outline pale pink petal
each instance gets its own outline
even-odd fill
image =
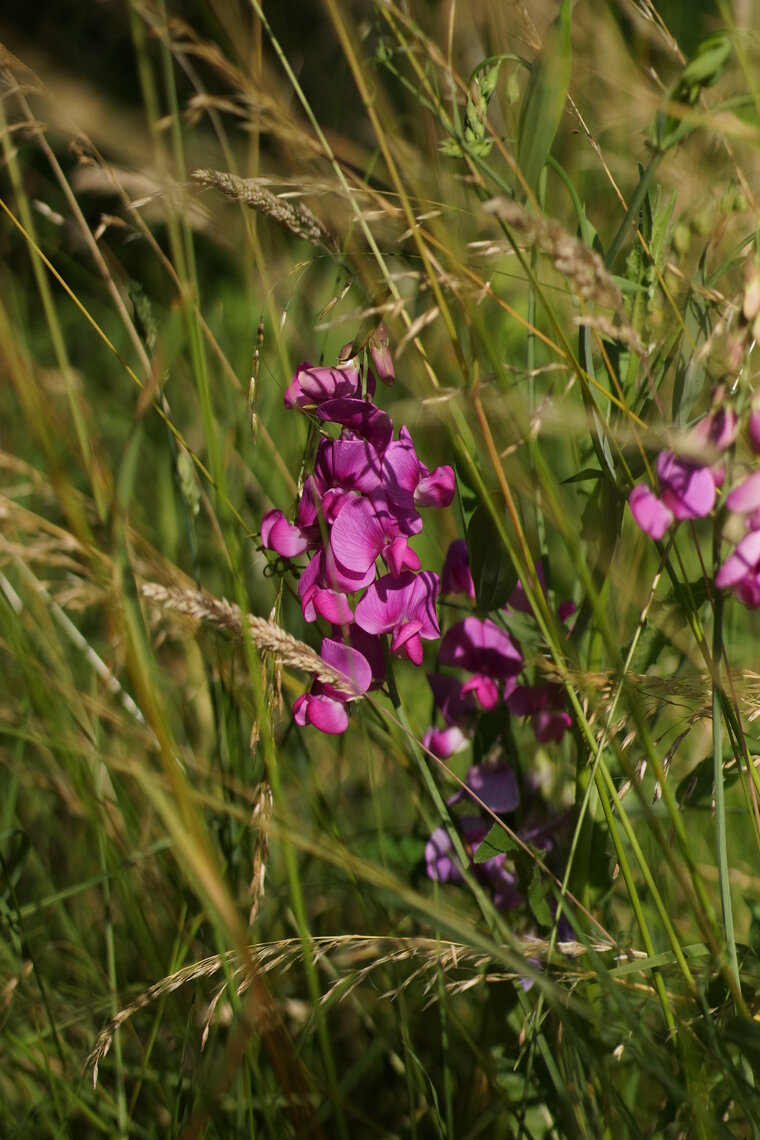
[[[743,538],[734,551],[724,562],[716,575],[715,584],[720,589],[734,586],[744,578],[755,574],[760,560],[760,531],[754,531]]]
[[[639,484],[630,491],[628,502],[635,521],[643,532],[656,541],[661,540],[674,521],[673,512],[659,500],[646,484]]]
[[[726,505],[729,510],[741,513],[747,513],[752,512],[760,508],[760,471],[755,471],[731,490],[726,499]]]

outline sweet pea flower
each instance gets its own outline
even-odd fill
[[[439,467],[432,472],[419,460],[410,434],[406,426],[401,426],[398,440],[390,442],[383,458],[383,484],[389,499],[408,511],[416,507],[446,507],[452,502],[455,488],[455,476],[452,468],[448,466]]]
[[[315,414],[324,421],[337,423],[343,425],[342,438],[364,439],[372,445],[380,456],[384,454],[393,436],[393,424],[389,416],[367,400],[347,396],[329,399],[315,409]]]
[[[360,393],[361,381],[359,370],[355,363],[351,362],[343,366],[331,367],[313,366],[303,361],[296,370],[284,396],[285,406],[290,409],[295,406],[303,408],[312,408],[333,399],[345,397],[352,397]]]
[[[482,863],[470,867],[478,880],[494,890],[494,904],[500,909],[510,909],[520,905],[522,898],[518,888],[517,876],[506,867],[507,856],[500,854]],[[431,835],[425,849],[425,860],[428,877],[434,881],[461,884],[463,880],[462,872],[453,852],[451,840],[445,828],[439,827]],[[458,822],[468,854],[478,847],[490,829],[491,824],[480,817],[461,817]]]
[[[345,731],[348,725],[348,714],[344,706],[348,702],[356,699],[366,692],[372,682],[372,670],[366,658],[357,650],[338,641],[324,638],[320,653],[323,660],[346,679],[349,689],[345,689],[326,682],[314,681],[310,692],[303,694],[294,702],[293,709],[294,718],[300,726],[311,725],[327,734],[339,734]]]
[[[356,607],[355,621],[365,632],[373,634],[392,634],[391,652],[407,658],[417,665],[421,664],[423,657],[422,639],[433,640],[441,636],[434,605],[441,585],[437,574],[427,571],[416,574],[405,571],[399,575],[386,575],[371,585]]]
[[[724,407],[715,410],[703,418],[692,430],[690,434],[691,441],[705,446],[721,453],[727,450],[735,441],[738,431],[738,419],[733,409],[729,407]]]
[[[433,693],[435,704],[440,710],[447,725],[467,725],[477,711],[477,704],[469,689],[465,691],[465,683],[453,676],[449,675],[428,673],[427,679]]]
[[[674,521],[674,516],[671,510],[644,484],[639,484],[632,489],[628,499],[628,503],[636,523],[643,532],[656,541],[661,540]]]
[[[500,815],[514,812],[519,805],[520,797],[516,776],[511,766],[502,762],[495,764],[480,764],[472,766],[466,774],[464,781],[468,789],[474,793],[483,804],[492,811]],[[461,789],[447,801],[451,806],[467,797],[467,791]]]
[[[705,517],[712,511],[715,502],[717,474],[709,467],[703,466],[690,460],[678,457],[669,451],[663,451],[656,462],[662,502],[673,514],[675,520],[681,520]]]
[[[738,544],[732,554],[724,561],[715,578],[715,584],[718,589],[730,588],[738,599],[750,609],[760,608],[760,530],[755,530],[746,535]]]
[[[420,563],[418,557],[408,546],[408,537],[422,530],[422,521],[416,512],[403,510],[390,504],[384,492],[379,488],[367,496],[348,499],[339,511],[331,531],[330,544],[335,561],[346,570],[359,574],[367,572],[381,554],[392,573],[398,574],[407,569],[419,569]]]
[[[334,624],[343,625],[350,623],[354,618],[346,595],[364,588],[374,580],[375,574],[374,565],[366,574],[351,574],[336,567],[328,552],[321,550],[314,555],[299,580],[298,591],[304,617],[307,622],[314,622],[319,615]]]
[[[468,617],[450,628],[443,639],[438,659],[442,664],[464,668],[470,672],[497,680],[505,680],[522,671],[523,659],[519,647],[508,632],[489,619],[480,619],[476,617]]]
[[[457,539],[450,544],[445,558],[441,576],[442,580],[442,593],[452,595],[463,594],[473,600],[475,599],[475,589],[469,566],[467,545],[465,540]]]
[[[442,729],[430,728],[424,733],[422,745],[440,759],[447,759],[468,747],[468,739],[459,727],[455,725],[450,725]]]
[[[291,558],[305,553],[309,546],[308,539],[299,527],[288,522],[281,510],[273,508],[263,517],[261,527],[261,541],[264,548],[273,550],[283,557]]]
[[[535,738],[540,743],[555,742],[559,743],[573,722],[566,710],[564,693],[560,684],[544,683],[532,687],[515,684],[505,696],[505,702],[510,712],[518,716],[530,716]]]
[[[381,322],[369,339],[369,351],[372,362],[372,366],[377,377],[386,385],[391,385],[396,377],[392,357],[388,346],[389,340],[387,327]]]

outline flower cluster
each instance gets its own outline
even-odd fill
[[[390,652],[419,666],[423,659],[423,641],[441,637],[435,608],[441,582],[435,573],[423,569],[409,541],[422,530],[421,508],[449,506],[454,496],[455,482],[453,468],[444,465],[431,471],[419,460],[410,432],[402,426],[395,440],[392,419],[373,402],[377,378],[390,385],[394,372],[385,328],[381,324],[369,342],[369,361],[364,369],[348,345],[333,368],[300,364],[284,395],[285,406],[309,412],[321,429],[312,472],[305,479],[293,523],[279,509],[268,511],[261,524],[261,545],[288,559],[309,555],[298,586],[303,615],[309,623],[321,618],[332,625],[332,636],[322,641],[322,659],[349,679],[347,691],[317,682],[293,704],[297,723],[310,724],[327,733],[342,733],[348,725],[347,703],[385,680],[385,637],[390,634]],[[328,433],[328,423],[340,428],[337,437]],[[388,571],[378,576],[378,559]]]
[[[632,489],[628,502],[635,520],[644,533],[656,540],[661,540],[674,522],[705,517],[711,513],[715,504],[717,487],[723,485],[724,469],[720,461],[709,464],[701,463],[694,459],[676,456],[672,451],[664,450],[658,457],[656,467],[660,493],[658,497],[646,484],[639,484]],[[694,451],[708,451],[718,457],[734,444],[738,429],[738,420],[731,408],[717,410],[706,417],[692,430],[688,443]]]
[[[722,408],[712,412],[698,423],[691,433],[688,443],[690,450],[701,448],[713,458],[709,464],[677,456],[670,451],[662,451],[657,460],[659,496],[644,484],[634,486],[627,500],[635,520],[644,533],[656,540],[661,540],[674,522],[705,517],[713,511],[718,488],[722,487],[725,477],[722,455],[735,443],[739,428],[739,418],[731,408]],[[726,531],[739,539],[734,550],[721,565],[715,577],[717,589],[729,589],[749,609],[760,608],[760,471],[753,471],[729,491],[724,500],[729,519]],[[760,455],[760,401],[756,399],[751,405],[746,425],[748,442],[755,455]]]
[[[537,742],[560,741],[571,723],[561,686],[553,683],[525,684],[517,680],[525,665],[520,645],[508,629],[492,620],[472,615],[456,623],[446,632],[439,650],[438,664],[466,671],[469,675],[464,681],[451,674],[428,674],[436,708],[440,711],[445,728],[430,727],[424,738],[424,745],[440,758],[447,758],[467,746],[480,711],[489,711],[502,707],[515,716],[529,717]],[[449,548],[442,572],[443,594],[462,594],[472,599],[475,593],[468,562],[466,544],[457,539]],[[503,614],[531,613],[523,588],[518,584]],[[574,611],[573,602],[560,604],[558,616],[564,622]],[[547,590],[541,561],[535,567],[536,578],[542,589]]]
[[[504,853],[476,862],[473,858],[494,824],[494,815],[506,820],[526,846],[540,852],[544,860],[558,866],[558,838],[566,818],[549,814],[535,772],[525,778],[522,798],[515,771],[507,762],[474,765],[465,775],[464,787],[447,800],[449,809],[466,802],[466,810],[455,818],[469,862],[469,869],[480,883],[492,893],[494,905],[503,910],[518,908],[524,901],[523,885],[513,858]],[[447,828],[438,827],[426,843],[425,860],[427,875],[432,881],[462,884],[464,877]],[[516,816],[519,808],[523,821],[518,824]]]

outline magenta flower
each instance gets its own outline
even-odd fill
[[[741,602],[752,610],[760,607],[760,530],[755,530],[746,535],[739,543],[732,554],[724,561],[715,578],[715,584],[718,589],[730,588]]]
[[[350,686],[349,692],[325,682],[315,681],[309,693],[305,693],[294,702],[293,711],[296,722],[302,726],[309,724],[328,734],[340,734],[346,730],[348,723],[348,715],[344,706],[348,702],[358,698],[366,692],[372,681],[372,671],[369,663],[360,652],[335,640],[323,639],[320,655],[324,662],[343,675]]]
[[[637,524],[648,535],[656,540],[660,540],[674,521],[705,517],[712,511],[716,496],[716,486],[722,482],[724,472],[678,456],[667,450],[660,453],[657,462],[657,471],[660,490],[659,497],[644,485],[634,487],[629,496],[628,502]]]
[[[284,395],[285,407],[291,408],[297,405],[302,408],[312,408],[334,399],[356,396],[360,391],[360,374],[355,362],[333,368],[314,366],[303,361],[298,367]]]
[[[674,521],[674,516],[671,510],[661,502],[646,484],[639,484],[632,489],[629,496],[628,503],[634,518],[640,529],[647,535],[656,541],[661,540]]]
[[[500,815],[514,812],[519,805],[520,797],[516,776],[511,766],[505,763],[481,764],[472,766],[467,773],[464,781],[467,786],[487,808]],[[461,789],[447,801],[450,806],[468,797],[465,789]]]
[[[424,735],[422,740],[423,746],[440,759],[447,759],[456,753],[465,749],[468,744],[468,739],[459,727],[454,724],[441,729],[429,728]]]
[[[351,608],[346,595],[364,588],[374,580],[375,572],[373,567],[364,575],[352,575],[338,571],[329,555],[320,549],[311,560],[299,580],[298,591],[305,620],[312,623],[319,616],[336,625],[346,625],[353,620]]]
[[[351,438],[364,439],[372,445],[381,457],[392,440],[393,425],[389,416],[367,400],[359,398],[340,397],[328,400],[315,409],[315,414],[325,421],[341,424],[344,428],[342,439]]]
[[[389,574],[372,584],[356,607],[355,620],[360,627],[370,634],[392,634],[391,652],[407,658],[417,665],[421,664],[423,657],[422,639],[431,640],[441,637],[435,610],[440,581],[437,575],[428,571],[416,574],[406,571],[397,576]]]
[[[344,439],[334,440],[322,439],[317,450],[314,467],[314,487],[318,496],[323,497],[329,490],[353,491],[367,493],[379,487],[381,482],[382,464],[377,452],[365,439]]]
[[[453,676],[449,675],[428,673],[427,679],[433,693],[435,704],[440,710],[445,720],[448,725],[467,725],[477,711],[477,705],[469,690],[465,691],[465,683]]]
[[[709,468],[679,457],[668,451],[664,451],[658,456],[657,467],[661,498],[665,506],[671,510],[676,520],[693,519],[707,516],[713,508],[716,494],[716,474]]]
[[[500,909],[510,909],[520,905],[522,898],[518,888],[517,876],[506,867],[506,855],[501,854],[471,868],[478,879],[491,887],[494,892],[494,904]],[[425,858],[428,877],[434,881],[460,884],[463,880],[462,872],[453,854],[451,841],[445,828],[439,827],[431,835],[425,849]],[[478,847],[490,829],[491,823],[477,817],[461,817],[458,822],[468,854]]]
[[[477,674],[503,681],[522,671],[523,659],[519,647],[509,633],[488,619],[469,617],[451,627],[444,637],[438,658],[442,664],[460,667]]]
[[[442,593],[451,595],[464,594],[471,599],[475,600],[475,589],[469,566],[467,544],[463,539],[456,539],[450,544],[445,559],[442,571]]]
[[[289,558],[295,557],[305,552],[309,546],[309,540],[299,527],[288,522],[281,510],[273,509],[268,512],[262,520],[261,531],[261,541],[264,548],[271,549],[281,556]]]
[[[389,340],[388,331],[385,325],[382,321],[369,339],[369,351],[374,371],[378,378],[386,385],[391,385],[395,378],[394,366],[388,345]]]
[[[331,531],[330,544],[335,560],[342,568],[357,574],[366,573],[381,554],[392,573],[398,574],[405,569],[418,569],[420,565],[418,557],[408,546],[408,537],[422,530],[422,521],[417,513],[392,507],[382,490],[377,489],[368,496],[347,499],[337,515]]]
[[[408,510],[418,507],[445,507],[451,504],[455,488],[455,477],[452,467],[439,467],[432,472],[419,460],[409,430],[402,425],[398,440],[390,442],[383,458],[383,484],[390,501]]]
[[[760,398],[756,397],[753,401],[752,408],[748,421],[748,433],[750,446],[755,455],[760,455]]]
[[[743,514],[753,513],[760,508],[760,471],[755,471],[733,488],[726,498],[726,506],[731,511]]]
[[[735,441],[738,431],[738,419],[733,409],[724,407],[716,410],[704,417],[693,429],[689,435],[692,441],[722,453],[732,446]]]
[[[533,687],[516,685],[506,694],[505,702],[510,712],[518,716],[530,716],[535,738],[540,743],[555,742],[559,743],[573,722],[566,710],[564,692],[560,685],[545,683]]]

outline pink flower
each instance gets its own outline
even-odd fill
[[[441,645],[439,659],[442,664],[461,667],[473,673],[499,680],[504,680],[520,672],[523,665],[522,655],[518,646],[509,633],[488,619],[469,617],[453,626],[446,634]]]
[[[560,742],[565,732],[572,725],[572,720],[565,708],[565,697],[561,686],[549,683],[532,686],[515,685],[506,695],[506,704],[509,711],[518,716],[530,716],[535,738],[539,743]]]
[[[427,570],[417,575],[407,571],[397,576],[388,574],[371,585],[356,607],[355,619],[357,624],[368,633],[392,635],[391,652],[407,658],[417,665],[421,664],[423,657],[422,639],[430,640],[437,639],[440,635],[435,606],[440,584],[439,576]]]
[[[457,539],[450,544],[445,559],[442,571],[442,593],[447,594],[464,594],[471,599],[475,599],[475,589],[469,566],[467,543],[463,540]]]
[[[373,565],[378,556],[382,555],[390,570],[397,574],[406,569],[418,569],[420,564],[417,555],[408,548],[408,537],[422,530],[422,521],[417,513],[392,507],[382,490],[377,489],[368,496],[348,499],[339,512],[332,527],[330,543],[335,560],[344,569],[357,574],[366,573]]]
[[[391,441],[393,433],[393,424],[389,416],[367,400],[353,397],[331,398],[315,409],[315,414],[325,421],[338,423],[344,426],[342,438],[364,439],[372,445],[380,456],[384,454]]]
[[[671,510],[644,484],[639,484],[633,488],[627,501],[637,524],[644,533],[656,541],[661,540],[674,521],[674,516]]]
[[[263,547],[273,550],[281,556],[289,558],[295,557],[305,552],[309,546],[309,541],[301,529],[297,526],[288,522],[281,510],[273,509],[266,514],[262,520],[261,531],[261,541]]]
[[[440,759],[447,759],[456,753],[465,749],[469,741],[460,728],[454,724],[441,729],[431,728],[426,731],[423,738],[422,745]]]
[[[368,662],[360,652],[335,640],[324,639],[321,648],[321,656],[325,663],[344,676],[350,687],[348,691],[325,682],[314,681],[310,692],[303,694],[294,702],[293,709],[294,718],[300,726],[311,725],[327,734],[339,734],[345,731],[348,725],[348,714],[344,706],[348,702],[358,698],[366,692],[372,682],[372,671]]]
[[[369,339],[369,350],[373,368],[376,375],[385,385],[391,385],[395,377],[395,372],[393,362],[388,345],[389,340],[388,331],[385,325],[382,321]]]
[[[716,494],[716,476],[710,468],[676,456],[671,451],[663,451],[656,462],[662,502],[672,513],[676,520],[693,519],[707,516],[713,508]]]
[[[409,430],[402,425],[398,440],[390,443],[383,457],[383,484],[389,499],[394,503],[408,510],[418,507],[447,507],[453,499],[455,487],[455,476],[452,468],[447,466],[437,468],[432,472],[419,460]]]
[[[715,584],[718,589],[731,588],[738,599],[751,610],[760,607],[760,530],[750,532],[745,536],[721,566],[715,578]]]
[[[354,397],[360,390],[360,377],[358,369],[354,361],[345,366],[331,367],[313,366],[303,361],[298,367],[284,395],[284,402],[287,409],[296,406],[308,408],[320,405],[329,400],[344,397]]]

